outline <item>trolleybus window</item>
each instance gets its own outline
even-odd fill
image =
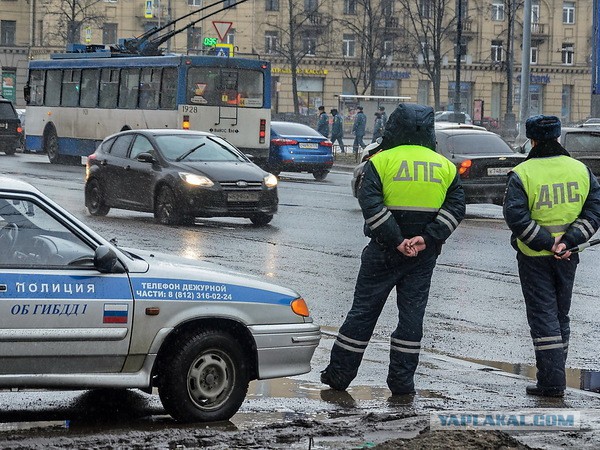
[[[45,93],[44,106],[60,106],[61,93],[62,71],[58,70],[48,70],[47,75]]]
[[[178,84],[177,77],[177,69],[173,67],[164,68],[162,74],[162,86],[160,90],[160,109],[176,109],[176,93]]]
[[[140,70],[136,68],[129,69],[121,69],[121,80],[119,94],[119,108],[133,109],[137,108],[140,75]]]
[[[98,102],[98,90],[100,74],[100,70],[96,69],[86,69],[82,71],[80,106],[91,108],[96,107]]]
[[[79,90],[81,74],[81,70],[64,70],[63,72],[62,89],[61,106],[78,106],[79,102]]]
[[[45,71],[41,70],[36,70],[31,72],[30,77],[30,99],[28,104],[34,106],[40,106],[44,104],[44,91],[45,75]]]
[[[99,108],[116,108],[118,95],[119,73],[118,69],[103,68],[101,71],[101,77],[99,101]]]

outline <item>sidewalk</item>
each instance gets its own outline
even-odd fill
[[[346,172],[352,172],[357,165],[359,164],[358,159],[360,156],[359,154],[349,153],[334,152],[334,162],[332,170],[336,170]]]

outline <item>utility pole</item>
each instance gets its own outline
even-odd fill
[[[524,6],[523,29],[522,58],[520,89],[520,109],[519,132],[516,141],[516,145],[521,145],[526,141],[525,130],[525,123],[529,115],[529,97],[530,75],[531,24],[532,4],[532,0],[525,0]]]
[[[514,138],[516,133],[516,119],[513,110],[513,96],[514,58],[515,36],[516,13],[518,0],[508,0],[509,11],[508,26],[508,46],[506,66],[507,82],[506,109],[503,126],[503,134],[505,138],[510,139]]]
[[[457,21],[456,44],[456,74],[454,102],[454,115],[456,119],[460,113],[462,112],[461,105],[461,68],[462,46],[462,0],[456,0],[457,10]],[[459,121],[464,123],[464,120]]]

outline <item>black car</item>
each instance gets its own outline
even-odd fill
[[[481,127],[466,125],[459,125],[440,127],[436,126],[436,151],[456,164],[465,193],[467,203],[490,203],[498,205],[502,205],[507,179],[507,175],[510,170],[524,160],[524,155],[516,154],[500,136]]]
[[[436,124],[436,150],[456,165],[465,192],[466,202],[471,204],[488,203],[502,205],[507,179],[508,172],[515,166],[524,160],[524,156],[515,153],[505,141],[498,135],[482,127],[464,124]],[[365,150],[360,164],[355,168],[351,184],[353,195],[357,197],[358,185],[365,161],[369,159],[369,152]]]
[[[560,143],[570,154],[574,158],[582,162],[587,165],[596,177],[600,180],[600,125],[588,123],[578,127],[561,127]],[[531,150],[531,142],[528,140],[522,145],[516,148],[518,152],[526,154]]]
[[[0,151],[4,152],[7,155],[14,155],[17,149],[18,148],[22,147],[23,132],[19,118],[12,102],[4,98],[0,98]]]
[[[255,225],[267,225],[272,219],[278,207],[277,178],[261,169],[253,163],[240,151],[223,139],[208,133],[183,130],[129,130],[107,137],[93,154],[88,157],[86,171],[85,204],[91,214],[98,216],[106,215],[112,207],[147,212],[153,212],[158,223],[169,224],[193,223],[195,217],[248,217]]]

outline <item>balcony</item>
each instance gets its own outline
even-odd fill
[[[385,28],[391,28],[395,29],[399,27],[399,19],[396,17],[389,17],[385,18]]]
[[[536,35],[547,36],[547,29],[546,24],[540,23],[531,23],[531,33],[532,35]]]
[[[306,21],[305,20],[304,25],[309,26],[321,26],[323,23],[323,15],[319,13],[313,12],[308,12]]]

